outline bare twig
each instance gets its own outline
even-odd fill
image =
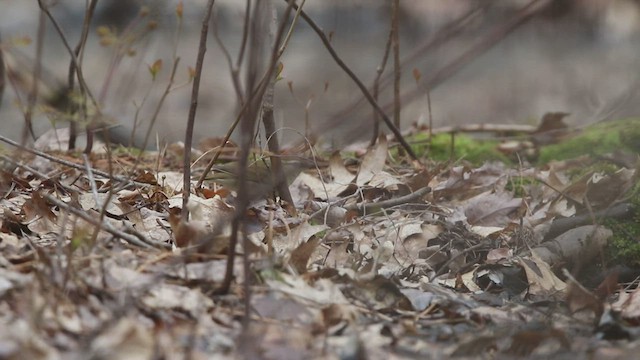
[[[390,52],[393,36],[393,30],[391,29],[386,43],[381,64],[377,67],[376,72],[376,76],[373,83],[372,90],[372,95],[377,102],[378,98],[380,89],[380,81],[386,67],[386,66]],[[372,137],[370,142],[370,146],[374,146],[380,134],[379,126],[380,120],[378,113],[374,110],[373,113],[373,128]]]
[[[423,84],[424,88],[431,90],[444,82],[463,68],[502,40],[550,4],[550,0],[532,0],[519,9],[509,20],[502,24],[496,26],[483,38],[477,43],[445,66],[437,71],[426,79]],[[423,90],[419,88],[409,91],[402,95],[402,99],[406,103],[412,102],[422,94]],[[387,103],[381,109],[388,109],[392,107],[394,103]]]
[[[5,86],[5,72],[6,72],[5,68],[4,55],[4,51],[2,48],[2,39],[0,35],[0,103],[2,102]]]
[[[481,242],[477,244],[469,247],[457,253],[444,263],[436,273],[435,276],[439,276],[445,273],[450,265],[457,259],[469,253],[483,248],[487,246],[487,244],[483,242]]]
[[[195,122],[195,117],[197,109],[200,84],[204,60],[204,56],[206,52],[206,43],[210,18],[215,0],[208,0],[205,10],[205,14],[203,18],[195,72],[193,80],[191,99],[191,103],[188,116],[185,138],[185,143],[183,165],[183,188],[182,221],[186,222],[189,217],[189,212],[187,206],[190,194],[191,174],[190,164],[191,158],[191,151],[193,140],[193,134]]]
[[[238,202],[233,223],[224,281],[215,292],[220,294],[228,292],[231,284],[235,257],[235,247],[238,241],[239,231],[243,226],[245,218],[245,210],[249,202],[247,187],[247,168],[249,151],[258,108],[266,90],[266,80],[270,79],[273,75],[278,55],[276,47],[272,51],[270,61],[261,81],[256,83],[258,53],[261,44],[257,20],[252,23],[251,45],[248,49],[255,54],[249,58],[246,89],[251,92],[247,99],[248,107],[242,120],[238,182]],[[291,11],[294,6],[293,0],[289,0],[275,39],[274,44],[280,44]],[[248,238],[244,237],[245,252],[244,265],[247,277],[249,268],[247,249],[248,249]],[[249,311],[248,294],[245,300],[245,312]],[[254,10],[254,16],[261,12]]]
[[[75,70],[75,74],[80,85],[80,91],[83,97],[81,98],[88,97],[97,111],[99,111],[99,107],[97,102],[86,83],[82,70],[82,68],[79,63],[75,51],[71,49],[70,45],[60,26],[50,12],[47,5],[43,4],[43,0],[38,0],[39,7],[47,16],[53,25],[60,37],[66,50],[71,58],[71,67]],[[87,146],[89,149],[89,139],[88,137]]]
[[[243,27],[243,33],[237,61],[234,65],[230,52],[222,40],[218,30],[217,23],[214,19],[213,35],[225,58],[230,71],[231,78],[233,87],[235,91],[238,102],[238,109],[244,105],[244,93],[239,75],[239,70],[241,65],[245,46],[246,48],[246,42],[248,27],[248,23],[246,19],[248,18],[248,13],[251,7],[251,0],[247,0],[245,11],[245,19]]]
[[[155,124],[165,101],[167,97],[171,91],[175,80],[175,77],[180,59],[179,57],[174,57],[173,64],[167,85],[157,105],[149,123],[144,139],[141,149],[146,149],[150,138],[151,138],[152,131]],[[136,161],[136,165],[138,164],[143,154],[141,151]]]
[[[196,189],[200,189],[203,183],[210,171],[221,155],[229,140],[238,125],[249,105],[247,102],[244,102],[237,115],[236,118],[228,130],[223,139],[219,148],[207,165],[201,175],[196,185]],[[281,57],[285,50],[288,41],[288,37],[291,33],[304,3],[303,1],[295,15],[286,38],[278,50],[274,63]],[[258,87],[262,87],[265,82],[270,79],[266,78],[267,74],[265,74],[258,84]],[[230,61],[230,56],[223,46],[223,50]],[[232,74],[235,70],[237,73],[240,69],[231,67]],[[241,90],[242,86],[237,86],[236,91]],[[267,130],[267,138],[270,137]],[[237,74],[232,76],[237,76]],[[239,77],[238,80],[239,85]]]
[[[491,133],[517,133],[532,134],[536,131],[537,127],[529,125],[507,124],[490,124],[481,123],[477,124],[471,124],[456,126],[448,126],[435,128],[430,132],[433,134],[437,134],[457,132],[468,132]]]
[[[633,204],[627,203],[619,203],[609,208],[597,211],[593,213],[585,214],[567,218],[562,218],[556,219],[552,222],[550,227],[544,237],[545,241],[553,238],[571,229],[584,225],[597,224],[594,220],[595,219],[600,221],[604,219],[623,219],[630,218],[638,209]]]
[[[393,113],[393,117],[394,125],[399,129],[401,125],[400,118],[401,109],[400,96],[401,69],[399,43],[399,0],[393,0],[392,5],[392,23],[391,27],[394,67],[394,75],[393,98],[394,102]]]
[[[244,55],[246,50],[249,33],[249,28],[251,16],[250,17],[252,7],[251,0],[246,0],[245,15],[243,25],[243,31],[241,43],[239,48],[239,52],[235,68],[239,70],[244,60]]]
[[[280,151],[280,147],[277,134],[273,115],[275,86],[278,74],[274,72],[269,81],[266,89],[262,104],[262,120],[267,138],[267,142],[269,150],[274,155],[270,157],[271,161],[272,171],[271,175],[275,182],[275,189],[281,198],[287,203],[287,207],[290,213],[296,214],[296,211],[286,178],[281,159],[278,155]],[[271,19],[269,35],[274,41],[277,22],[277,17],[275,8],[271,6]],[[279,44],[273,43],[274,50],[281,54]]]
[[[427,186],[419,189],[411,193],[404,196],[399,197],[377,202],[365,203],[359,203],[351,205],[345,207],[345,209],[350,210],[355,210],[361,212],[365,212],[372,209],[388,208],[409,203],[431,192],[431,188]]]
[[[336,52],[325,33],[304,11],[300,11],[301,16],[314,31],[318,36],[323,44],[339,67],[347,74],[358,87],[367,100],[375,110],[381,117],[389,129],[395,136],[397,140],[413,160],[418,160],[416,155],[404,138],[397,127],[393,123],[372,96],[366,87],[350,68],[346,65]],[[294,4],[294,9],[298,10],[298,6]]]
[[[260,70],[261,51],[264,44],[265,12],[267,5],[263,3],[259,3],[254,7],[250,25],[248,66],[246,75],[245,86],[247,90],[247,103],[250,104],[241,121],[240,146],[240,156],[238,164],[238,203],[232,225],[232,232],[229,247],[225,277],[221,286],[227,292],[231,282],[235,257],[235,249],[241,232],[246,235],[246,218],[245,210],[249,205],[248,184],[248,158],[260,104],[266,87],[262,86],[256,86]],[[249,248],[249,240],[247,236],[242,236],[243,252],[243,266],[245,279],[243,283],[244,301],[244,314],[242,322],[243,335],[248,334],[251,304],[251,290],[249,282],[250,277]],[[267,72],[272,72],[269,68]]]
[[[480,13],[480,9],[486,5],[478,5],[462,15],[443,26],[438,32],[421,44],[416,47],[414,51],[401,61],[401,67],[405,67],[410,63],[427,53],[435,49],[444,44],[460,32]],[[335,119],[343,119],[355,108],[366,102],[366,98],[363,96],[343,108],[331,117]],[[382,88],[386,87],[392,79],[394,73],[389,73],[381,77],[379,83]],[[332,124],[326,126],[334,126]],[[389,42],[392,40],[389,38]]]
[[[431,102],[430,90],[428,89],[427,88],[426,94],[428,111],[429,131],[428,135],[429,143],[429,148],[428,146],[429,151],[431,150],[431,146],[433,139],[433,118]]]
[[[46,19],[44,11],[39,11],[38,27],[36,41],[36,51],[33,72],[34,79],[32,84],[32,88],[28,95],[27,104],[27,108],[25,114],[25,127],[22,136],[22,144],[26,144],[27,136],[31,135],[32,139],[35,140],[35,135],[32,122],[33,111],[35,107],[38,97],[41,77],[42,65],[42,54],[45,34],[45,23]]]

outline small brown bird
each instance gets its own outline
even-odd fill
[[[560,112],[551,112],[545,114],[542,118],[541,122],[537,129],[532,134],[532,140],[537,146],[556,143],[568,133],[568,125],[563,122],[564,118],[570,115],[570,113]]]
[[[284,178],[276,178],[267,159],[259,159],[249,164],[247,177],[249,194],[248,198],[252,201],[265,197],[274,192],[278,186],[284,183],[289,184],[294,180],[303,169],[312,167],[312,162],[299,159],[288,159],[283,161]],[[238,178],[236,161],[224,164],[216,165],[212,168],[212,174],[205,179],[211,181],[230,190],[237,191],[237,182]]]

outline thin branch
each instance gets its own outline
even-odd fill
[[[372,96],[366,87],[362,82],[344,62],[335,51],[329,40],[322,29],[303,11],[301,11],[301,16],[314,31],[318,36],[334,60],[338,65],[352,80],[356,84],[370,104],[381,117],[387,126],[410,157],[418,162],[418,157],[404,138],[397,127],[393,123]],[[293,7],[297,10],[298,6],[294,4]]]
[[[241,43],[239,48],[239,52],[235,68],[239,70],[244,60],[244,55],[247,45],[248,38],[249,34],[249,24],[251,16],[250,17],[252,7],[251,0],[247,0],[246,2],[244,22],[243,25],[243,31]]]
[[[372,90],[372,95],[377,102],[380,88],[380,81],[386,67],[388,60],[390,52],[393,36],[393,32],[394,31],[390,30],[385,47],[381,64],[377,67],[376,72],[376,76],[373,83]],[[370,146],[374,146],[380,134],[379,125],[380,121],[378,113],[374,109],[373,116],[373,128],[372,137],[370,142]]]
[[[44,40],[46,34],[45,30],[46,20],[45,13],[42,11],[39,12],[38,27],[36,41],[36,51],[33,72],[33,78],[32,88],[28,95],[27,104],[27,108],[25,114],[25,128],[22,137],[22,143],[26,145],[27,136],[31,134],[32,140],[36,139],[33,128],[32,119],[34,109],[38,98],[42,69],[42,56]]]
[[[393,77],[394,75],[393,98],[394,102],[393,113],[393,117],[394,125],[399,129],[401,125],[400,117],[401,113],[400,84],[401,80],[401,70],[399,42],[399,0],[393,0],[392,5],[392,36],[394,68]]]
[[[382,201],[367,203],[360,203],[351,205],[344,208],[350,210],[355,210],[361,212],[366,212],[373,209],[388,208],[409,203],[431,192],[431,187],[426,186],[404,196]]]
[[[196,185],[196,189],[200,189],[203,183],[210,171],[221,155],[228,142],[243,116],[249,106],[249,102],[244,102],[236,117],[236,118],[228,130],[223,139],[219,148],[210,161],[209,161],[201,175]],[[285,39],[278,50],[277,55],[273,63],[280,59],[286,49],[288,42],[288,37],[285,37]],[[297,22],[297,19],[302,8],[303,1],[295,15],[291,25],[287,34],[288,36],[292,31]],[[262,87],[265,82],[268,80],[266,72],[256,87]],[[236,92],[242,88],[240,86],[236,88]]]
[[[88,86],[85,81],[81,67],[79,65],[78,60],[74,52],[71,48],[60,26],[50,12],[47,6],[43,4],[43,0],[38,0],[41,9],[43,10],[54,26],[62,41],[75,67],[76,75],[81,86],[80,89],[82,93],[87,95],[96,109],[99,109],[98,103],[90,91]]]
[[[146,149],[150,138],[151,138],[152,130],[156,122],[163,105],[167,97],[171,91],[174,83],[180,58],[174,58],[172,69],[169,77],[169,81],[157,105],[149,123],[141,149]],[[142,157],[143,153],[142,151],[137,158],[136,165],[137,165]]]
[[[80,85],[80,91],[83,100],[87,95],[98,112],[100,110],[97,102],[86,83],[82,72],[82,68],[80,63],[78,57],[88,34],[89,25],[98,0],[92,0],[85,14],[83,29],[83,33],[79,43],[75,51],[71,49],[70,45],[60,26],[50,12],[47,5],[43,4],[43,0],[38,0],[39,7],[47,16],[52,23],[71,59],[69,72],[68,93],[73,89],[73,74],[75,73]],[[69,148],[74,150],[77,131],[77,127],[75,123],[71,121],[70,128],[70,133]],[[92,135],[87,131],[87,146],[85,152],[90,152],[92,144]],[[83,104],[83,112],[86,113],[85,104]]]
[[[437,71],[424,81],[421,88],[415,89],[405,93],[401,97],[405,103],[409,103],[415,100],[421,96],[425,88],[431,91],[436,87],[440,85],[450,78],[467,65],[494,46],[541,11],[550,4],[550,0],[534,0],[517,10],[514,16],[503,24],[497,26],[486,36],[473,46],[442,68]],[[393,103],[387,103],[381,108],[390,109],[393,105]]]
[[[262,120],[265,131],[269,151],[273,154],[270,158],[271,159],[272,173],[271,175],[274,181],[275,189],[279,195],[287,204],[287,208],[292,215],[296,215],[296,211],[286,178],[281,158],[277,156],[280,152],[280,147],[276,130],[273,112],[274,108],[275,86],[276,80],[278,74],[274,72],[270,79],[266,89],[262,104]],[[275,8],[271,5],[271,21],[269,34],[272,39],[275,39],[275,28],[277,24],[277,14]],[[273,43],[274,49],[278,49],[278,53],[282,54],[281,49],[284,50],[284,47],[280,48],[279,44]]]
[[[6,72],[4,56],[4,51],[2,48],[2,39],[0,35],[0,102],[1,104],[6,84],[5,79],[5,72]]]
[[[182,221],[186,222],[189,217],[189,212],[187,206],[190,194],[191,174],[190,163],[196,112],[197,111],[200,82],[206,50],[206,43],[210,18],[215,0],[208,0],[202,23],[198,53],[195,72],[193,80],[191,99],[191,104],[189,110],[185,139],[185,143],[183,163],[183,186]]]
[[[479,14],[481,9],[488,5],[482,4],[471,9],[467,12],[443,26],[438,32],[423,43],[417,46],[414,51],[401,61],[401,67],[407,67],[407,65],[422,56],[438,48],[459,33]],[[362,97],[344,107],[341,111],[336,112],[333,118],[343,118],[349,114],[353,109],[363,104],[367,100]],[[381,78],[380,83],[383,89],[389,84],[393,77],[393,73],[388,73]]]
[[[251,69],[257,65],[255,56],[250,57],[249,66],[249,70],[247,73],[247,90],[256,89],[248,97],[247,103],[248,107],[243,119],[240,148],[241,152],[239,161],[238,192],[238,202],[236,208],[236,215],[232,224],[232,230],[226,267],[224,280],[215,293],[220,294],[227,294],[231,284],[235,259],[235,247],[238,241],[239,231],[244,221],[245,211],[249,201],[247,187],[247,167],[249,148],[253,130],[255,123],[259,102],[263,97],[266,90],[266,85],[268,81],[273,75],[278,56],[277,47],[272,50],[271,58],[265,73],[260,81],[257,85],[253,85],[256,69]],[[295,5],[293,0],[288,0],[288,4],[278,30],[274,44],[280,44],[290,14]],[[256,51],[259,45],[256,32],[253,32],[251,39],[255,46],[250,46],[250,51]],[[248,248],[248,238],[244,237],[245,250]],[[248,267],[248,258],[245,257],[243,266]]]
[[[231,55],[228,49],[220,37],[218,29],[217,24],[214,19],[213,35],[224,56],[230,71],[231,78],[233,87],[235,91],[237,99],[238,99],[240,106],[244,106],[244,91],[243,91],[239,76],[239,70],[238,65],[234,65]],[[243,50],[241,47],[240,52],[242,55]],[[248,4],[246,5],[249,6],[250,0],[247,0]],[[243,38],[245,36],[243,33]]]

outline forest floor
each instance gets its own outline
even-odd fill
[[[11,157],[3,155],[0,250],[0,357],[7,359],[202,359],[238,357],[267,359],[512,358],[564,359],[569,358],[629,359],[640,349],[639,233],[638,138],[633,135],[637,121],[601,124],[595,139],[586,130],[545,137],[549,130],[539,127],[526,136],[495,142],[501,160],[474,161],[453,132],[432,137],[429,145],[424,145],[425,132],[416,130],[409,139],[421,149],[421,162],[410,162],[383,136],[373,148],[353,146],[350,152],[308,155],[314,166],[295,177],[290,186],[295,212],[276,201],[256,200],[245,214],[247,222],[237,247],[232,285],[227,293],[218,293],[226,273],[231,223],[235,215],[235,193],[210,182],[189,197],[190,222],[179,221],[182,196],[181,150],[177,145],[163,152],[144,153],[137,167],[137,152],[122,148],[85,157],[60,151],[14,152]],[[573,154],[563,147],[577,140],[590,142]],[[249,320],[244,316],[246,296],[250,295]],[[250,265],[250,274],[243,274],[243,259]]]

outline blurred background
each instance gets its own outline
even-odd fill
[[[517,0],[486,1],[474,0],[401,0],[400,27],[402,65],[402,126],[428,122],[427,90],[430,95],[434,126],[486,123],[495,124],[536,124],[544,113],[554,111],[571,112],[566,121],[575,126],[640,114],[640,0],[547,0],[543,1]],[[189,67],[194,67],[205,0],[185,1],[182,32],[178,38],[174,0],[100,0],[83,62],[84,74],[91,90],[99,98],[104,112],[121,124],[122,134],[128,134],[136,117],[146,127],[168,82],[175,42],[180,61],[174,85],[153,129],[161,141],[171,142],[183,139],[190,100]],[[283,59],[283,78],[276,86],[276,126],[288,129],[279,133],[284,143],[299,141],[307,123],[315,136],[336,148],[371,136],[372,108],[362,100],[360,91],[335,63],[312,30],[301,20]],[[329,34],[336,51],[366,85],[371,86],[383,57],[390,27],[390,0],[307,0],[304,10]],[[197,114],[196,138],[222,137],[234,118],[237,105],[227,62],[219,45],[210,33]],[[15,59],[11,65],[14,71],[32,72],[35,56],[35,40],[40,16],[36,1],[1,0],[0,29],[4,50]],[[213,26],[235,62],[242,33],[245,0],[217,0]],[[47,71],[42,77],[50,86],[65,85],[70,58],[48,21],[42,62]],[[7,83],[0,111],[0,134],[19,140],[24,122],[22,112],[26,97]],[[61,25],[72,46],[76,44],[81,32],[85,2],[70,0],[50,1],[52,14]],[[114,42],[106,47],[96,33],[97,26],[108,26],[112,34],[142,34],[151,20],[157,27],[125,48],[130,54],[119,60]],[[35,119],[35,134],[41,134],[52,127],[51,121],[39,111]],[[388,80],[381,89],[380,104],[390,104],[393,89]],[[163,59],[163,67],[154,81],[147,67],[159,59]],[[141,19],[138,12],[144,4],[150,11]],[[390,74],[393,68],[390,57],[384,74]],[[281,14],[286,2],[275,1]]]

